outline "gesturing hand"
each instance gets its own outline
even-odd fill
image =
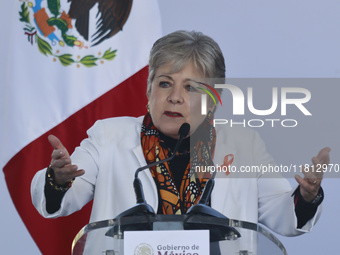
[[[62,185],[66,183],[71,181],[74,178],[82,175],[86,172],[83,170],[78,170],[78,168],[76,165],[72,165],[71,159],[69,154],[67,150],[56,136],[52,135],[48,135],[48,139],[54,150],[53,151],[51,156],[52,158],[51,163],[51,167],[54,171],[54,179],[57,184]]]
[[[317,195],[318,194],[323,176],[323,167],[319,168],[321,167],[319,166],[328,165],[330,161],[329,153],[331,148],[326,147],[321,150],[316,157],[313,157],[312,160],[313,166],[308,167],[308,170],[305,166],[302,170],[303,174],[304,174],[304,178],[301,177],[297,175],[295,177],[296,181],[299,183],[300,187],[300,193],[304,200],[311,202]],[[318,168],[320,171],[317,171]]]

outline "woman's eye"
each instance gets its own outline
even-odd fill
[[[187,85],[185,86],[187,87],[185,87],[187,91],[192,92],[194,92],[198,90],[193,86],[189,84]]]
[[[165,81],[161,81],[159,84],[160,87],[165,88],[169,87],[171,84],[170,83]]]

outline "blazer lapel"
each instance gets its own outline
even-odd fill
[[[155,212],[157,212],[158,204],[158,194],[156,185],[149,169],[144,169],[146,170],[141,171],[138,176],[141,180],[146,201],[154,208]],[[135,156],[139,163],[139,167],[141,167],[147,165],[145,158],[143,154],[142,149],[140,144],[138,144],[133,150],[133,152]]]
[[[226,172],[222,171],[217,172],[215,179],[215,185],[211,195],[211,204],[213,208],[222,213],[225,213],[227,200],[228,195],[230,187],[230,183],[232,180],[232,176]],[[234,160],[236,156],[236,148],[233,142],[225,143],[218,139],[219,137],[217,134],[216,146],[214,160],[215,168],[218,164],[218,166],[226,166],[226,168],[229,163],[232,167]]]

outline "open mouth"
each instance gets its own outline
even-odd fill
[[[182,117],[184,116],[180,113],[176,112],[165,111],[164,114],[169,117]]]

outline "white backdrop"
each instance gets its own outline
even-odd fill
[[[214,38],[220,45],[225,56],[227,67],[227,76],[233,78],[340,78],[340,15],[340,3],[336,0],[302,0],[298,1],[288,0],[271,1],[267,0],[242,0],[238,1],[224,0],[192,0],[172,1],[160,0],[160,5],[164,34],[180,29],[193,30],[198,30]],[[317,103],[323,105],[327,103],[329,107],[323,108],[319,114],[321,120],[314,123],[308,128],[308,132],[303,132],[292,137],[279,140],[273,138],[271,133],[260,131],[270,151],[278,162],[284,162],[277,142],[283,142],[282,148],[290,149],[288,155],[294,160],[304,162],[308,161],[322,147],[327,145],[332,148],[331,156],[333,163],[340,163],[340,138],[339,134],[340,126],[338,118],[339,105],[336,101],[340,91],[340,86],[333,86],[330,91],[325,92],[320,84],[320,91],[329,96]],[[337,254],[339,250],[336,237],[340,226],[340,221],[338,217],[340,208],[339,188],[340,179],[334,179],[328,178],[323,181],[325,196],[323,214],[319,222],[311,233],[298,237],[284,237],[278,236],[286,247],[289,255],[306,254],[310,255],[331,254]],[[0,200],[2,207],[0,211],[1,225],[0,232],[1,254],[36,254],[40,253],[21,221],[9,197],[2,171],[0,177]],[[6,22],[1,18],[1,25]],[[296,137],[300,139],[296,145]],[[296,181],[290,180],[294,186]],[[6,1],[2,7],[6,8]]]

